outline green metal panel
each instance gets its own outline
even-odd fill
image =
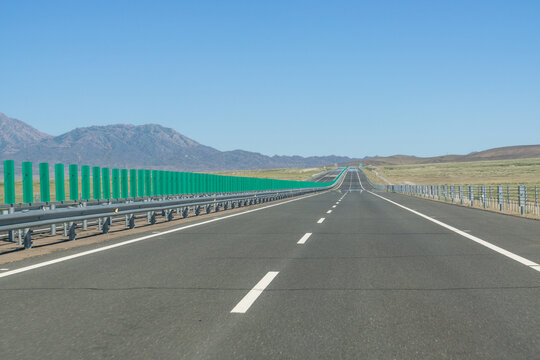
[[[91,189],[90,170],[90,166],[88,165],[85,165],[81,166],[81,176],[82,194],[81,199],[84,200],[90,200],[91,198]]]
[[[174,195],[178,195],[179,191],[179,173],[177,172],[173,172],[173,193]]]
[[[128,183],[129,185],[128,178],[128,170],[126,169],[121,169],[121,197],[122,199],[126,199],[129,198],[129,188]]]
[[[139,168],[137,177],[138,183],[138,194],[141,198],[142,197],[145,195],[145,185],[144,180],[145,182],[144,170],[140,169]]]
[[[112,195],[113,199],[119,199],[120,197],[120,170],[117,168],[113,168],[112,171]]]
[[[74,164],[70,164],[69,167],[69,178],[70,196],[70,200],[76,201],[79,199],[78,188],[78,165]]]
[[[4,202],[7,204],[15,204],[16,200],[15,195],[15,177],[14,160],[5,160],[4,163]]]
[[[149,197],[150,196],[152,195],[152,189],[151,174],[151,170],[144,170],[145,176],[145,196]]]
[[[165,173],[166,181],[166,195],[171,195],[172,191],[171,192],[172,186],[172,182],[171,173],[170,171],[166,171]]]
[[[152,175],[152,195],[154,196],[158,195],[159,187],[158,176],[158,172],[157,170],[153,170],[151,171]]]
[[[161,170],[160,173],[160,195],[166,195],[166,178],[165,171]]]
[[[137,173],[136,169],[130,169],[130,196],[133,198],[137,197]]]
[[[101,200],[101,180],[100,167],[93,167],[92,170],[93,193],[93,198],[97,200]]]
[[[49,164],[47,163],[40,163],[39,165],[40,183],[40,194],[41,202],[50,202],[50,187],[49,168]]]
[[[58,163],[56,164],[55,165],[55,200],[58,201],[65,201],[65,181],[64,168],[64,164]]]
[[[110,199],[111,197],[111,191],[110,172],[109,168],[104,167],[103,169],[102,167],[102,182],[103,198],[106,199]]]
[[[33,189],[32,166],[32,162],[22,162],[23,188],[23,203],[34,203],[33,194]]]

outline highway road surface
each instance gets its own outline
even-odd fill
[[[352,168],[339,189],[317,195],[267,205],[258,209],[248,208],[238,213],[177,226],[168,232],[128,235],[122,239],[0,266],[0,359],[540,359],[540,222],[387,193],[372,193],[363,174]]]

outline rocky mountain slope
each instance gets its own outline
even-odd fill
[[[94,126],[76,129],[55,137],[42,133],[21,121],[9,118],[2,114],[0,130],[0,160],[12,159],[18,162],[25,161],[57,163],[55,162],[127,168],[145,168],[196,171],[233,170],[299,167],[311,167],[334,164],[353,160],[349,157],[337,156],[310,157],[290,156],[267,156],[262,154],[240,150],[228,151],[223,152],[201,144],[179,133],[173,129],[154,124],[137,126],[120,124],[105,126]]]

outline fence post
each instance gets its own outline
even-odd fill
[[[504,210],[504,204],[503,206],[504,201],[503,196],[504,198],[503,187],[504,186],[498,186],[498,196],[499,210],[502,211]]]

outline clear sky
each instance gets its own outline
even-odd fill
[[[56,136],[77,127],[118,123],[157,123],[173,128],[192,139],[221,150],[242,149],[272,155],[344,155],[353,156],[405,154],[425,156],[476,151],[499,146],[540,143],[540,1],[431,1],[252,1],[221,0],[217,1],[44,1],[0,0],[0,111]]]

